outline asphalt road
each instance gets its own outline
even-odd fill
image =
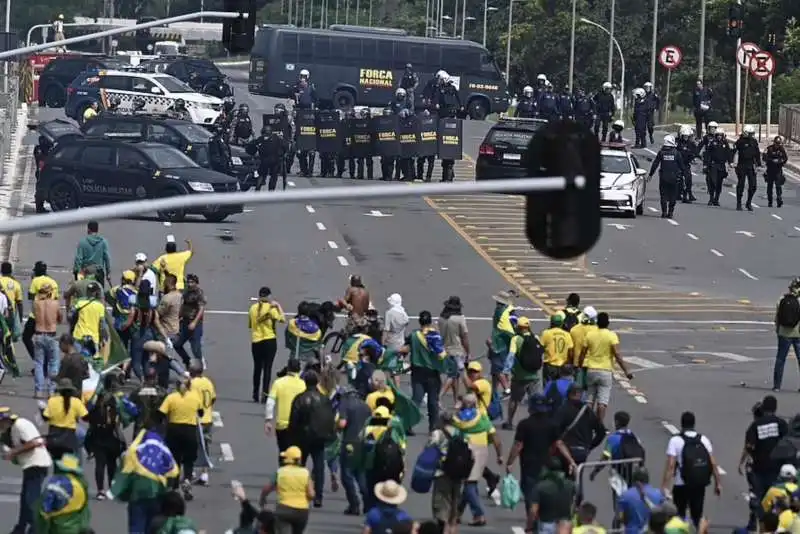
[[[337,202],[312,205],[254,206],[223,224],[191,222],[167,226],[147,218],[102,223],[101,230],[111,242],[115,274],[132,264],[136,251],[158,256],[167,234],[194,242],[196,255],[189,269],[198,274],[209,301],[205,348],[212,376],[221,395],[217,407],[223,427],[216,428],[214,452],[221,460],[208,488],[198,489],[189,511],[209,532],[219,532],[235,523],[236,505],[227,497],[229,480],[239,479],[254,493],[275,466],[275,443],[263,435],[261,410],[248,401],[250,386],[249,340],[245,322],[246,310],[261,285],[268,285],[289,310],[302,299],[330,299],[343,294],[348,273],[360,273],[372,291],[372,301],[382,310],[388,294],[399,291],[411,316],[426,308],[436,314],[444,298],[455,293],[464,301],[476,354],[488,332],[492,293],[515,284],[530,297],[520,305],[544,328],[541,309],[556,306],[569,291],[580,291],[586,303],[610,310],[635,377],[615,390],[611,409],[631,412],[634,428],[648,449],[648,464],[654,479],[660,479],[666,442],[684,409],[696,411],[700,430],[711,438],[725,474],[723,498],[709,498],[708,509],[716,530],[725,530],[746,520],[741,494],[747,488],[734,469],[750,406],[762,396],[774,342],[769,324],[758,324],[754,306],[737,303],[708,279],[698,253],[676,248],[670,256],[690,267],[668,279],[642,256],[642,243],[666,241],[665,232],[692,232],[701,240],[715,240],[724,257],[744,262],[753,249],[722,248],[724,224],[713,219],[688,229],[689,212],[712,211],[704,206],[679,207],[677,226],[650,233],[649,228],[669,223],[644,216],[627,231],[606,230],[600,243],[587,262],[553,262],[540,256],[521,240],[521,215],[516,198],[479,197]],[[75,246],[84,229],[77,227],[21,236],[10,251],[22,279],[36,260],[46,261],[59,281],[67,282]],[[324,509],[312,512],[310,532],[353,532],[359,522],[341,515],[345,499],[341,493],[326,497]],[[0,400],[32,417],[36,410],[28,377],[0,386]],[[4,463],[0,467],[0,507],[13,515],[20,473]],[[103,533],[119,523],[125,514],[117,502],[94,503],[95,528]],[[487,513],[492,528],[501,531],[522,526],[521,512],[489,507]],[[601,520],[610,521],[609,489],[600,478],[588,488],[587,497],[602,508]],[[465,153],[474,155],[488,125],[469,121],[465,125]],[[246,96],[246,86],[236,86],[237,96],[257,114],[271,111],[274,99]],[[411,495],[406,507],[416,519],[430,516],[428,496]],[[295,188],[360,184],[346,180],[291,178]],[[771,221],[764,207],[753,213],[731,213],[745,220]],[[413,460],[423,445],[422,436],[411,441],[409,458]],[[763,306],[770,306],[783,281],[763,297]],[[787,193],[788,205],[779,213],[788,221],[795,209]],[[796,389],[797,380],[790,369],[785,380],[788,389]],[[591,264],[606,249],[609,261],[602,265]],[[61,113],[47,109],[40,113],[40,121]],[[637,284],[624,279],[634,274],[648,279]],[[786,406],[794,397],[783,393],[778,400]],[[752,225],[754,236],[754,245],[764,230]],[[696,286],[704,295],[691,295],[689,289]],[[507,449],[512,435],[501,433]],[[763,272],[743,263],[756,277]],[[640,243],[623,249],[627,239]]]

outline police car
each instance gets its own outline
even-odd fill
[[[617,213],[633,218],[644,213],[646,192],[649,180],[646,170],[640,167],[636,158],[624,144],[603,144],[601,151],[601,212]]]
[[[53,211],[61,211],[116,202],[169,197],[192,194],[218,192],[234,192],[240,190],[238,180],[232,176],[201,167],[178,149],[161,143],[124,141],[115,139],[72,139],[60,141],[42,163],[36,185],[36,195],[48,202]],[[198,214],[213,222],[221,222],[231,215],[243,212],[243,206],[211,206],[157,212],[159,219],[166,221],[181,221],[189,214]]]
[[[85,77],[80,77],[75,80],[76,85],[69,86],[65,112],[68,117],[78,121],[82,120],[83,113],[94,101],[98,101],[102,107],[107,108],[112,97],[120,99],[120,111],[131,111],[134,98],[142,98],[145,103],[144,111],[152,113],[161,113],[172,107],[177,99],[184,100],[193,122],[197,124],[212,125],[221,113],[222,100],[213,96],[200,94],[175,77],[165,74],[111,70],[101,70],[95,75],[89,74]]]
[[[543,127],[548,121],[541,119],[508,117],[502,114],[500,118],[491,128],[480,146],[476,163],[475,176],[476,180],[482,180],[524,177],[529,175],[528,171],[524,164],[528,146],[536,131]]]

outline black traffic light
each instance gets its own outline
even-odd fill
[[[247,13],[249,18],[223,19],[223,31],[222,40],[225,47],[231,54],[236,54],[249,53],[252,48],[254,41],[257,8],[255,0],[224,0],[224,11],[230,12]]]
[[[589,251],[599,238],[601,229],[600,198],[601,161],[599,142],[589,129],[573,121],[563,121],[548,124],[537,132],[529,144],[526,159],[526,166],[531,176],[536,177],[563,176],[567,178],[567,188],[563,191],[526,193],[526,236],[536,250],[552,258],[561,259],[574,258]],[[582,177],[586,180],[581,188],[577,177]]]
[[[727,32],[728,36],[738,39],[742,37],[742,32],[744,13],[743,6],[736,3],[734,3],[729,6],[729,18]]]

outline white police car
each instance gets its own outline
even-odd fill
[[[165,74],[108,70],[103,70],[96,73],[89,73],[76,79],[67,91],[68,95],[65,111],[67,116],[80,121],[86,108],[94,101],[98,101],[103,108],[107,108],[112,98],[118,98],[120,102],[119,109],[124,112],[132,110],[133,101],[137,98],[144,99],[146,112],[155,113],[165,112],[172,107],[177,99],[183,99],[194,124],[214,124],[222,109],[222,100],[214,96],[199,94],[183,82],[172,76]]]
[[[601,211],[611,213],[618,213],[633,218],[644,213],[646,191],[649,180],[646,169],[640,168],[635,156],[623,144],[604,144],[601,151]]]

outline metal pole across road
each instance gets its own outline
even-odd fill
[[[495,193],[518,194],[529,192],[560,191],[571,185],[581,190],[587,186],[585,176],[577,176],[570,179],[563,177],[544,177],[494,180],[478,182],[422,184],[411,187],[404,185],[376,185],[359,187],[357,191],[350,187],[337,187],[283,191],[195,194],[183,196],[118,203],[102,206],[38,215],[27,216],[0,221],[0,235],[36,231],[73,225],[93,220],[104,220],[117,219],[151,212],[213,205],[217,206],[245,204],[274,204],[378,198],[414,197],[434,195],[458,195],[480,193]]]
[[[88,41],[132,32],[137,30],[161,26],[168,24],[194,20],[203,17],[214,18],[235,19],[240,18],[245,19],[249,17],[248,13],[206,11],[204,12],[197,12],[153,21],[104,31],[47,43],[14,49],[0,53],[0,59],[4,59],[34,53],[52,48],[65,47],[69,45]]]

